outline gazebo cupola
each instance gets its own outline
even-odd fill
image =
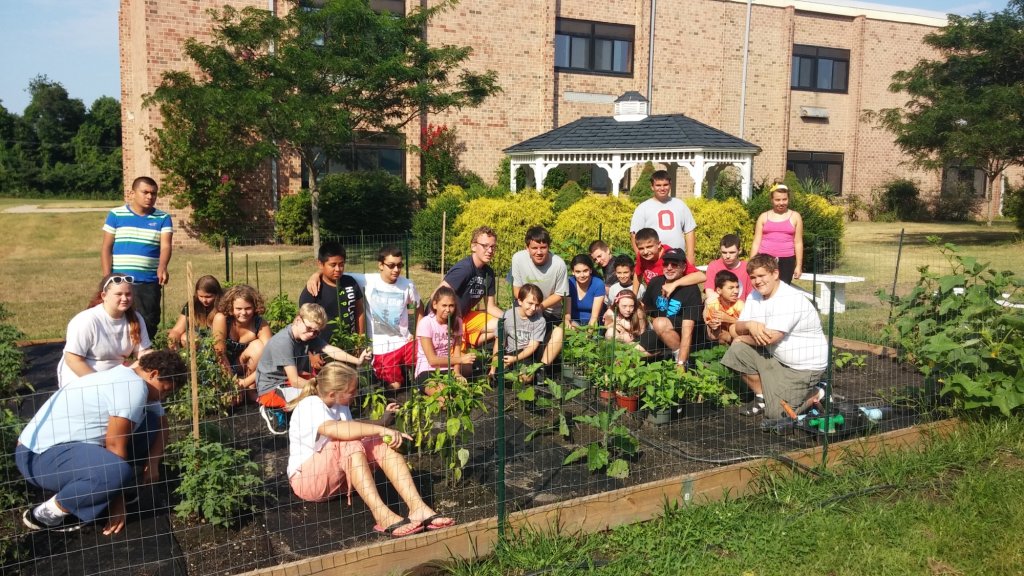
[[[510,158],[510,183],[512,191],[516,189],[516,172],[521,167],[530,167],[536,184],[542,183],[550,170],[561,164],[581,164],[597,166],[607,173],[613,195],[618,196],[623,176],[633,167],[648,162],[687,170],[693,181],[693,195],[700,198],[705,179],[709,182],[709,194],[713,195],[718,173],[731,164],[739,169],[742,182],[742,195],[745,201],[751,194],[753,158],[761,150],[758,146],[681,114],[649,115],[647,98],[631,90],[615,100],[614,116],[584,117],[505,149]]]

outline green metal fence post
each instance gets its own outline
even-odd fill
[[[820,468],[825,471],[828,456],[829,436],[829,419],[832,400],[833,378],[833,343],[834,337],[835,297],[835,282],[830,282],[830,293],[827,342],[827,362],[825,378],[826,387],[823,402],[824,417],[825,423],[822,444],[822,457]]]
[[[496,336],[498,340],[499,352],[496,373],[497,402],[496,443],[496,480],[498,531],[499,539],[503,539],[505,534],[505,525],[507,521],[505,480],[506,446],[505,417],[505,368],[500,355],[504,348],[505,339],[503,322],[499,322]]]

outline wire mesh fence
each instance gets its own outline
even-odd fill
[[[915,253],[911,262],[900,262],[901,241],[873,254],[843,254],[835,240],[813,242],[803,273],[793,284],[805,291],[798,297],[824,313],[801,319],[817,324],[824,349],[811,340],[791,346],[790,354],[802,361],[825,354],[824,369],[807,368],[796,398],[767,394],[756,416],[748,416],[756,387],[723,364],[727,348],[716,344],[701,309],[677,311],[692,322],[668,322],[669,330],[633,340],[615,338],[619,309],[610,315],[610,333],[601,319],[594,328],[550,327],[554,337],[563,339],[561,354],[552,361],[541,354],[508,367],[491,343],[480,345],[464,379],[442,370],[416,384],[416,361],[374,350],[374,360],[358,368],[358,394],[349,401],[353,418],[378,418],[389,401],[400,405],[394,422],[386,425],[410,435],[400,452],[409,480],[380,465],[367,485],[353,486],[350,503],[346,482],[336,484],[339,493],[299,497],[294,479],[295,436],[272,433],[276,416],[200,370],[195,391],[188,385],[165,401],[169,428],[168,447],[158,478],[130,479],[104,497],[123,495],[138,502],[128,505],[124,530],[105,536],[106,516],[73,532],[27,529],[23,515],[54,495],[54,485],[26,478],[15,462],[19,436],[26,420],[52,418],[54,386],[42,386],[4,401],[0,542],[5,574],[184,574],[239,573],[420,530],[392,522],[397,517],[423,521],[433,512],[461,523],[491,517],[759,457],[780,458],[789,451],[912,424],[924,417],[915,404],[927,386],[922,374],[881,347],[890,313],[888,301],[875,293],[906,294],[915,282],[917,266],[950,267],[940,258]],[[231,246],[203,257],[196,272],[213,273],[222,265],[224,280],[252,285],[267,295],[284,294],[293,299],[316,269],[310,247]],[[393,245],[403,250],[403,273],[417,285],[422,308],[442,276],[423,267],[423,248],[406,235],[334,239],[346,248],[345,270],[363,283],[384,271],[378,264],[380,246]],[[401,307],[408,316],[408,332],[400,334],[415,346],[418,322],[416,307]],[[498,270],[497,291],[502,309],[510,306],[510,286]],[[277,330],[300,330],[293,312],[278,320]],[[673,352],[673,341],[692,342],[688,359]],[[407,382],[397,393],[388,387],[397,372]],[[497,341],[506,342],[506,323],[500,321]],[[69,420],[50,419],[50,430],[68,425]],[[193,428],[192,411],[199,404],[199,427]],[[380,494],[386,513],[365,490]],[[446,267],[463,255],[445,255]],[[65,405],[61,411],[71,414],[82,407]],[[442,335],[452,341],[459,331],[450,329]],[[381,441],[380,429],[363,430]],[[174,293],[172,307],[187,297]],[[307,356],[291,358],[302,368]],[[427,511],[412,494],[422,495]],[[135,476],[146,474],[141,461]]]

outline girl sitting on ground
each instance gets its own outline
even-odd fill
[[[520,287],[518,305],[506,311],[502,318],[505,333],[504,354],[499,356],[499,347],[502,343],[495,340],[493,354],[495,359],[501,358],[507,371],[518,363],[540,361],[535,357],[544,340],[546,333],[546,324],[542,311],[543,294],[539,287],[528,282]],[[519,379],[524,382],[532,382],[535,377],[531,374],[522,374]],[[496,359],[490,370],[491,375],[496,373]]]
[[[77,314],[68,324],[64,352],[58,366],[58,384],[61,388],[83,376],[127,364],[149,352],[151,346],[144,320],[134,307],[133,276],[110,273],[101,280],[98,291],[85,310]]]
[[[239,389],[244,390],[251,401],[256,400],[256,368],[264,347],[272,336],[269,325],[261,316],[265,311],[264,300],[257,290],[247,285],[237,285],[228,289],[218,302],[211,329],[214,337],[214,349],[223,368],[237,378],[236,384]]]
[[[650,356],[648,350],[643,344],[653,345],[657,342],[650,342],[650,338],[658,339],[649,327],[642,308],[637,305],[637,297],[631,290],[625,289],[617,293],[612,310],[612,322],[607,326],[605,335],[606,339],[627,343],[632,343],[639,352],[645,356]]]
[[[429,305],[431,312],[417,323],[416,332],[418,345],[415,373],[416,384],[428,395],[432,395],[439,391],[438,387],[426,386],[428,381],[436,371],[446,372],[450,371],[457,377],[463,379],[470,374],[476,356],[461,351],[462,323],[454,290],[446,286],[441,286],[434,292]]]
[[[196,322],[197,343],[210,335],[210,330],[216,311],[216,305],[223,292],[219,282],[213,275],[204,275],[196,281],[193,299],[193,305]],[[172,350],[188,347],[188,304],[186,303],[182,308],[176,323],[168,332],[168,347]]]
[[[438,514],[424,502],[415,485],[404,457],[395,450],[410,436],[376,423],[354,421],[349,408],[357,392],[357,371],[343,362],[332,362],[325,365],[317,376],[307,382],[299,396],[290,403],[288,478],[294,493],[305,501],[322,502],[344,492],[351,505],[351,490],[355,490],[366,504],[376,523],[374,531],[394,537],[403,537],[423,531],[452,527],[456,520]],[[381,469],[407,506],[409,517],[403,517],[389,509],[379,494],[374,477],[375,468]],[[399,407],[393,403],[387,406],[385,414],[394,413]]]

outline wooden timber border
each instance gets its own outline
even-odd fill
[[[755,492],[754,479],[765,471],[783,472],[791,466],[773,459],[757,459],[749,461],[551,504],[509,514],[507,529],[514,530],[528,526],[540,530],[549,530],[556,526],[565,533],[594,533],[623,525],[647,521],[662,515],[666,503],[697,504],[721,500],[727,493],[731,498]],[[498,539],[497,518],[493,517],[434,532],[427,532],[405,538],[380,542],[249,572],[246,576],[366,576],[396,574],[443,562],[452,557],[473,558],[491,553]],[[829,445],[828,467],[839,465],[848,454],[869,455],[888,450],[915,450],[931,437],[948,435],[961,425],[955,418],[846,441]],[[785,456],[801,464],[814,467],[821,463],[821,447],[789,452]]]

